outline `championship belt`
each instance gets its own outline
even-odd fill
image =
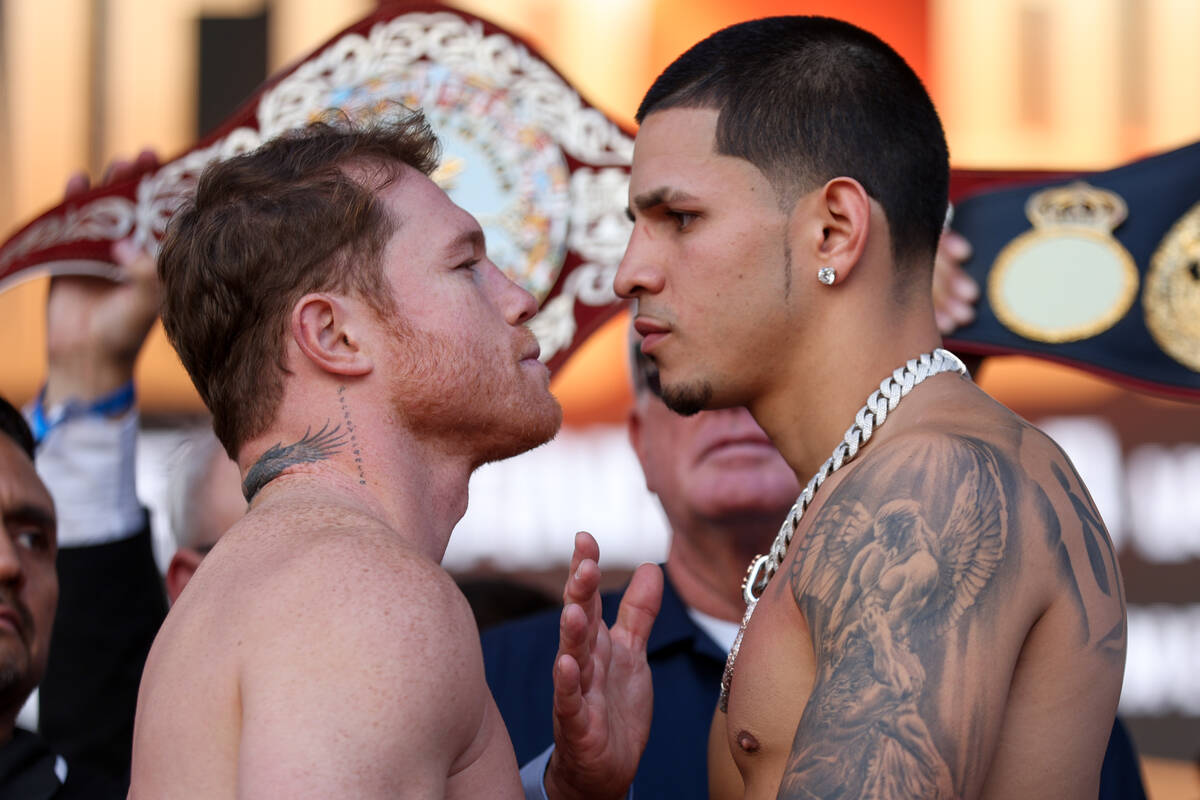
[[[525,42],[491,23],[462,12],[433,4],[380,11],[343,31],[297,65],[270,79],[222,126],[178,158],[128,180],[79,195],[33,220],[0,246],[0,288],[38,274],[94,274],[120,280],[119,270],[109,261],[112,242],[130,236],[154,252],[174,211],[194,192],[199,176],[207,165],[254,149],[270,138],[326,117],[332,110],[355,122],[395,112],[399,104],[423,111],[442,143],[442,164],[432,177],[456,203],[475,215],[485,232],[489,255],[499,268],[536,298],[540,309],[530,324],[541,345],[542,359],[555,371],[592,331],[622,307],[611,288],[632,227],[625,215],[633,135],[582,99],[576,90]]]
[[[1083,368],[1131,388],[1200,401],[1200,147],[1199,143],[1107,171],[1051,180],[970,196],[955,205],[953,227],[970,241],[975,253],[964,266],[983,289],[975,322],[947,337],[947,347],[966,354],[1028,354]],[[971,182],[969,173],[955,175],[960,184]]]

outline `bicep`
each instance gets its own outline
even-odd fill
[[[805,571],[793,570],[792,593],[811,627],[817,674],[794,737],[780,797],[870,796],[971,797],[979,792],[1001,733],[1006,699],[1023,637],[1031,621],[1005,595],[1014,589],[1008,550],[1015,546],[1008,508],[1006,464],[985,444],[936,440],[907,443],[901,451],[925,467],[921,476],[878,459],[873,470],[853,472],[832,494],[813,524],[815,542]],[[850,533],[836,521],[848,517],[838,506],[853,503],[866,523]],[[852,568],[868,555],[877,566],[869,572]]]
[[[354,603],[342,606],[342,614],[316,609],[291,617],[274,636],[255,643],[259,652],[248,658],[241,677],[242,725],[238,756],[238,795],[242,797],[443,797],[447,779],[461,755],[471,746],[486,714],[487,696],[474,628],[457,619],[456,608],[397,603],[395,598],[374,597],[371,587],[358,587]],[[344,608],[361,609],[347,615]]]
[[[397,709],[381,704],[377,714],[365,714],[351,704],[342,706],[335,697],[315,698],[312,693],[284,697],[282,706],[266,707],[272,697],[263,695],[245,709],[238,758],[237,792],[239,798],[314,798],[338,796],[370,798],[443,796],[448,763],[438,748],[414,739],[421,727],[413,726],[406,732],[394,725],[405,716]],[[425,758],[411,758],[423,746],[427,749]],[[390,713],[395,719],[381,719]]]
[[[914,643],[890,625],[884,610],[855,609],[846,628],[840,632],[840,652],[818,662],[818,676],[797,728],[779,797],[826,797],[845,791],[847,796],[969,797],[978,792],[1000,732],[1005,697],[1012,667],[983,647],[970,644],[973,633],[965,630],[949,631],[941,642]]]

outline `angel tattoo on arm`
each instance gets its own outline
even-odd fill
[[[839,788],[847,797],[957,797],[951,769],[930,731],[928,707],[922,702],[933,640],[953,627],[976,603],[1003,559],[1008,536],[1007,504],[997,457],[988,445],[967,441],[949,448],[929,446],[928,474],[959,476],[954,485],[946,486],[940,502],[927,491],[897,491],[894,484],[884,489],[870,472],[851,476],[818,515],[792,570],[794,597],[812,624],[821,669],[800,725],[780,797],[824,796],[822,787]],[[863,498],[888,497],[872,514]],[[801,793],[786,793],[790,785]]]

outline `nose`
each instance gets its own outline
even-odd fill
[[[625,299],[633,299],[642,294],[655,294],[663,289],[664,277],[652,254],[652,243],[644,229],[636,225],[614,279],[614,290],[617,295]]]
[[[523,324],[529,320],[536,314],[538,307],[536,299],[527,291],[513,281],[497,267],[492,264],[492,269],[501,282],[501,307],[506,321],[513,326]]]

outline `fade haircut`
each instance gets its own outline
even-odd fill
[[[399,120],[363,127],[341,121],[319,122],[271,141],[256,150],[210,166],[202,174],[195,197],[172,217],[158,257],[158,269],[164,292],[162,319],[168,336],[213,417],[214,432],[232,459],[245,441],[264,432],[273,421],[283,394],[286,335],[293,306],[306,292],[335,291],[357,294],[380,316],[396,312],[380,254],[401,220],[392,219],[376,194],[400,177],[405,164],[428,176],[438,164],[438,143],[422,114],[412,111]]]
[[[32,462],[34,458],[35,450],[35,441],[30,428],[23,416],[15,407],[4,398],[0,396],[0,433],[8,437],[22,449]]]
[[[715,152],[744,159],[755,165],[771,183],[786,210],[801,196],[838,176],[855,178],[882,207],[890,226],[892,253],[898,267],[920,262],[930,267],[946,214],[949,177],[948,149],[938,115],[919,78],[897,53],[877,37],[848,23],[823,17],[797,16],[754,20],[722,29],[686,51],[656,79],[635,115],[639,124],[652,112],[676,108],[710,108],[719,111]]]

